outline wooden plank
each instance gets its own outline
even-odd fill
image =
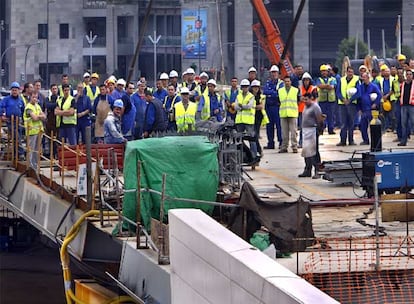
[[[406,203],[402,202],[381,202],[382,221],[384,222],[399,221],[403,222],[410,221],[414,221],[414,202],[408,202]],[[414,199],[414,194],[387,194],[381,196],[381,200],[387,200],[404,199],[408,198],[409,199]],[[406,211],[408,206],[408,212]]]

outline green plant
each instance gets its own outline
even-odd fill
[[[336,62],[335,61],[336,66],[340,67],[342,66],[342,62],[344,57],[347,56],[352,60],[355,56],[355,37],[349,37],[351,38],[346,38],[342,40],[338,47]],[[368,48],[367,44],[360,40],[358,40],[358,55],[359,59],[363,59],[368,53]]]

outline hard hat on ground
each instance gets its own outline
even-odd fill
[[[20,84],[17,82],[12,82],[10,86],[10,89],[16,88],[20,89]]]
[[[371,101],[375,101],[377,99],[378,95],[377,93],[371,93],[370,96]]]
[[[406,60],[406,56],[402,54],[399,54],[397,58],[399,62],[401,60]]]
[[[94,78],[99,79],[99,75],[97,73],[93,73],[91,76],[91,78]]]
[[[118,99],[114,101],[113,107],[123,108],[124,104],[123,106],[123,101],[120,99]]]
[[[272,65],[270,69],[270,72],[279,72],[279,69],[277,65]]]
[[[308,79],[312,80],[312,76],[307,72],[305,72],[302,76],[302,81],[304,79]]]
[[[356,94],[357,90],[356,88],[350,88],[347,90],[347,94],[350,98],[351,97]]]
[[[328,71],[328,66],[324,64],[323,63],[320,67],[320,71]]]
[[[87,78],[91,76],[90,75],[88,72],[86,72],[83,74],[83,78]]]
[[[174,70],[171,70],[169,74],[169,78],[179,77],[178,76],[178,72]]]
[[[206,72],[202,72],[200,75],[200,78],[204,78],[203,77],[208,79],[209,77],[207,73]]]
[[[119,85],[125,86],[126,85],[126,81],[123,79],[121,78],[117,80],[116,84]]]
[[[187,87],[183,87],[180,89],[180,93],[183,94],[189,94],[190,92],[188,88]]]
[[[207,83],[207,85],[210,84],[216,86],[217,86],[217,84],[215,80],[214,79],[210,79]]]
[[[241,79],[240,86],[250,86],[250,84],[249,80],[245,79],[243,79],[242,81]]]
[[[252,66],[252,67],[249,68],[248,73],[253,72],[257,73],[257,72],[256,68]]]
[[[168,80],[169,78],[168,74],[166,73],[161,73],[159,79],[162,80]]]
[[[387,100],[383,102],[383,110],[387,112],[391,111],[392,107],[392,105],[390,101],[388,100]]]
[[[260,87],[260,81],[256,80],[253,80],[250,85],[252,87]]]

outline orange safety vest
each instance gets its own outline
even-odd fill
[[[309,86],[307,90],[303,85],[301,86],[300,87],[301,91],[301,95],[302,97],[306,94],[312,94],[312,92],[318,88],[312,85]],[[302,113],[305,107],[305,102],[301,100],[298,104],[298,109],[299,113]]]

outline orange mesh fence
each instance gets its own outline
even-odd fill
[[[375,238],[363,239],[352,238],[348,239],[319,239],[307,255],[301,274],[304,279],[342,303],[414,303],[414,245],[410,237],[380,237],[378,244]]]

